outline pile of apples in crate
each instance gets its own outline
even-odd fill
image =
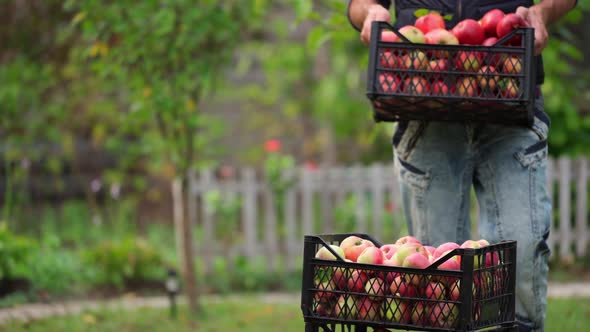
[[[509,99],[519,97],[519,81],[513,75],[520,74],[523,66],[521,59],[518,55],[494,51],[486,52],[462,50],[452,53],[440,51],[431,52],[420,50],[407,51],[407,49],[384,48],[379,51],[381,68],[390,69],[411,69],[428,73],[440,73],[440,75],[411,75],[404,77],[398,72],[383,72],[379,74],[379,89],[387,93],[403,93],[415,95],[444,96],[448,95],[466,97],[491,96]],[[516,29],[527,25],[526,21],[514,13],[506,14],[498,9],[493,9],[485,14],[479,21],[468,19],[461,21],[450,30],[445,29],[445,20],[439,13],[431,12],[418,18],[414,25],[408,25],[399,29],[399,33],[413,43],[420,44],[494,46],[500,39]],[[383,30],[381,34],[381,41],[397,43],[403,42],[393,31]],[[506,46],[520,46],[522,37],[517,34],[508,41]],[[452,82],[444,78],[444,73],[448,71],[465,75],[454,76]]]
[[[468,240],[461,244],[448,242],[435,247],[424,245],[416,238],[412,236],[400,237],[395,243],[387,244],[378,247],[371,241],[351,234],[337,245],[330,245],[331,249],[347,262],[359,263],[357,268],[318,266],[314,279],[316,291],[313,296],[316,304],[315,313],[321,316],[370,321],[386,321],[405,324],[411,323],[419,326],[452,327],[458,320],[458,304],[460,293],[460,279],[450,276],[438,275],[434,273],[426,274],[389,272],[379,271],[362,264],[369,264],[424,269],[443,257],[447,260],[437,267],[441,270],[461,270],[461,256],[456,255],[446,259],[445,255],[456,248],[478,248],[490,245],[485,239],[477,240]],[[484,265],[488,268],[500,263],[496,252],[487,253],[481,264],[474,258],[474,269]],[[325,247],[320,247],[314,258],[326,260],[334,260],[338,259]],[[490,287],[490,285],[480,285],[481,278],[474,278],[473,293],[480,292],[482,287]]]

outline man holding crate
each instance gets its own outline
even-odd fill
[[[478,20],[486,12],[496,7],[506,13],[517,12],[535,31],[535,53],[539,55],[538,60],[534,123],[529,127],[506,126],[493,124],[425,122],[421,121],[400,121],[393,137],[396,170],[400,180],[404,210],[410,233],[425,243],[435,246],[450,241],[461,243],[470,238],[469,203],[471,186],[474,186],[480,208],[480,236],[493,243],[505,240],[517,240],[516,313],[520,331],[544,331],[546,304],[549,248],[546,242],[550,228],[551,204],[546,185],[547,137],[550,124],[549,118],[543,110],[543,99],[539,87],[543,82],[543,67],[540,56],[548,41],[547,26],[559,19],[575,6],[576,0],[543,0],[535,5],[532,0],[428,1],[397,0],[394,4],[396,13],[395,28],[413,24],[416,19],[414,12],[419,9],[435,10],[444,15],[453,15],[447,28],[466,18]],[[361,41],[369,44],[372,21],[392,22],[388,8],[391,0],[350,0],[347,14],[352,25],[361,32]]]

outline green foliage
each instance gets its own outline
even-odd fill
[[[18,270],[22,271],[22,267],[27,260],[31,252],[36,249],[35,243],[32,239],[12,233],[5,222],[0,222],[0,280],[6,278],[23,277],[22,272],[17,272]]]
[[[165,275],[165,268],[164,263],[157,249],[141,238],[137,237],[130,237],[117,241],[106,240],[96,246],[83,250],[82,256],[85,263],[95,268],[98,274],[97,279],[101,284],[123,287],[129,282],[149,280],[162,280]]]

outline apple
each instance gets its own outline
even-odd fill
[[[364,298],[359,300],[358,305],[358,314],[357,318],[360,320],[367,320],[371,321],[380,319],[381,303],[379,302],[373,301],[368,298]]]
[[[429,257],[426,251],[422,245],[418,243],[409,242],[400,246],[397,251],[392,257],[392,259],[397,265],[395,266],[402,266],[405,259],[410,255],[414,253],[421,253],[425,258]]]
[[[395,244],[400,245],[400,246],[405,244],[408,243],[416,243],[421,245],[422,244],[416,237],[409,235],[405,236],[404,236],[396,240]]]
[[[425,53],[421,51],[411,51],[401,57],[401,67],[405,69],[409,69],[424,70],[428,68],[428,59]]]
[[[455,57],[456,67],[463,71],[470,72],[477,72],[481,65],[482,59],[482,55],[480,52],[464,51],[458,51]]]
[[[430,309],[430,321],[433,327],[452,328],[458,323],[459,309],[457,305],[453,303],[438,302],[434,304]]]
[[[368,247],[376,246],[369,240],[364,239],[357,236],[351,235],[353,236],[349,236],[340,242],[340,248],[343,250],[345,259],[349,259],[353,262],[356,262],[360,254]],[[383,78],[384,84],[389,78],[386,74]]]
[[[445,29],[445,22],[443,17],[439,13],[435,12],[431,12],[420,17],[416,20],[414,25],[425,34],[433,30],[438,29]]]
[[[432,30],[425,35],[425,43],[429,44],[446,45],[458,45],[459,43],[458,39],[456,38],[454,34],[447,30],[443,28],[444,29],[436,29]],[[436,57],[441,58],[448,58],[449,54],[447,51],[438,50],[433,52],[432,52]]]
[[[427,282],[423,295],[428,299],[437,300],[441,300],[446,298],[446,292],[445,285],[440,282],[432,281],[428,283]]]
[[[316,307],[315,312],[318,316],[327,317],[331,317],[334,315],[335,301],[333,300],[331,301],[323,301],[318,303]]]
[[[459,301],[460,295],[460,287],[461,281],[459,280],[455,280],[449,287],[448,285],[448,290],[449,300],[454,301]]]
[[[349,279],[350,278],[352,273],[351,269],[338,267],[335,267],[332,274],[332,281],[336,289],[342,290],[345,289]]]
[[[404,267],[420,269],[424,269],[430,265],[428,258],[421,253],[414,253],[406,257],[402,265]],[[416,286],[422,286],[423,282],[427,275],[424,275],[409,273],[405,275],[405,281]]]
[[[503,80],[498,84],[504,98],[513,99],[518,98],[519,94],[519,90],[518,83],[516,80],[507,78]]]
[[[392,75],[394,74],[388,73],[380,73],[379,76],[379,81],[382,92],[391,93],[399,92],[401,87],[401,79],[397,76]],[[358,247],[360,248],[354,249],[356,253],[362,246]],[[351,257],[354,257],[354,254],[351,253]],[[346,255],[346,250],[345,253]],[[357,257],[358,259],[358,254]]]
[[[330,299],[335,295],[334,290],[335,290],[335,286],[331,279],[330,280],[320,281],[316,279],[314,282],[315,283],[315,287],[319,290],[315,292],[314,297],[317,301],[325,301]]]
[[[386,294],[387,288],[388,288],[386,283],[383,279],[376,277],[368,279],[368,280],[365,284],[365,290],[367,294],[374,295],[378,296],[369,296],[368,298],[372,301],[380,301],[384,298],[382,296]]]
[[[451,270],[460,271],[461,269],[461,265],[458,258],[460,256],[453,256],[453,257],[445,261],[438,266],[437,269],[442,270]],[[446,285],[450,285],[455,281],[458,279],[455,277],[449,276],[435,275],[437,276],[432,276],[432,279],[436,281],[440,281]]]
[[[461,77],[463,78],[459,78],[456,84],[456,89],[457,93],[459,96],[468,97],[473,97],[477,96],[478,92],[478,86],[477,79],[474,77]]]
[[[380,59],[380,63],[383,68],[400,68],[401,66],[401,60],[395,53],[388,50],[385,50],[381,55]]]
[[[429,312],[430,307],[427,302],[422,301],[418,301],[414,306],[412,309],[411,314],[411,319],[413,323],[414,324],[418,326],[428,326],[429,320]]]
[[[325,247],[321,247],[317,252],[315,256],[316,259],[332,260],[336,260],[337,258]],[[336,245],[330,245],[331,249],[342,258],[346,257],[345,256],[344,252],[341,247],[340,247]]]
[[[488,241],[485,239],[480,239],[476,241],[480,244],[481,247],[488,246],[490,245],[489,241]]]
[[[460,245],[454,242],[447,242],[440,244],[435,251],[435,255],[434,253],[435,259],[436,259],[442,256],[452,250],[460,247]]]
[[[463,242],[460,247],[463,248],[472,248],[477,249],[475,248],[480,248],[481,246],[479,242],[474,240],[467,240]]]
[[[403,277],[398,275],[394,279],[391,283],[389,289],[390,293],[396,295],[403,297],[412,297],[414,298],[418,296],[417,288],[412,284],[407,283]]]
[[[427,79],[423,77],[419,76],[413,76],[412,78],[408,77],[404,82],[402,90],[403,93],[414,95],[419,95],[428,94],[430,91],[430,85]]]
[[[378,272],[377,275],[379,277],[386,281],[389,285],[399,274],[398,272]],[[388,266],[399,266],[395,260],[391,259],[384,259],[383,264],[381,265]]]
[[[374,246],[372,246],[364,249],[362,253],[358,256],[357,263],[381,265],[383,263],[384,257],[384,253],[378,248]]]
[[[412,43],[417,43],[424,44],[425,42],[425,37],[423,32],[419,29],[414,26],[410,25],[407,25],[399,29],[399,33],[403,35],[405,37]]]
[[[502,38],[514,30],[521,27],[525,27],[529,24],[520,16],[514,13],[508,13],[497,23],[496,30],[496,34],[498,38]],[[521,36],[517,35],[512,38],[509,43],[513,45],[520,45],[521,41]]]
[[[354,270],[351,274],[349,280],[348,278],[347,285],[348,291],[355,292],[365,292],[365,285],[369,278],[366,273],[366,272],[359,270]]]
[[[429,257],[429,259],[432,259],[432,255],[433,256],[436,249],[435,247],[431,246],[424,246],[424,248],[426,251]]]
[[[381,311],[381,318],[384,320],[396,323],[400,323],[405,324],[411,322],[411,304],[405,301],[393,298],[387,298],[382,302]]]
[[[479,21],[479,23],[483,29],[487,37],[496,37],[497,33],[496,29],[499,22],[504,18],[505,14],[502,10],[498,9],[493,9],[484,14],[483,16]]]
[[[520,74],[522,70],[522,66],[521,59],[517,57],[514,57],[510,56],[505,59],[502,65],[502,70],[504,73],[511,74]]]
[[[482,66],[479,71],[480,75],[478,75],[478,81],[479,85],[482,90],[493,91],[497,88],[497,84],[500,80],[500,77],[497,75],[493,75],[497,73],[495,67],[491,66]]]
[[[383,30],[381,33],[381,41],[384,42],[399,42],[401,41],[399,37],[392,31],[387,30]]]
[[[334,314],[336,318],[347,319],[353,319],[357,317],[358,313],[358,309],[356,305],[356,300],[353,296],[346,294],[342,294],[339,298],[335,306],[334,310]]]
[[[451,31],[455,36],[458,40],[460,44],[467,45],[480,45],[484,41],[485,37],[485,32],[478,22],[472,19],[465,19],[458,23]]]
[[[389,260],[395,253],[399,247],[399,245],[393,244],[385,244],[380,247],[380,249],[384,254],[386,259]]]
[[[449,70],[449,61],[445,59],[433,59],[435,60],[430,60],[428,64],[428,68],[429,70],[438,72],[445,71]]]
[[[441,96],[448,95],[448,94],[450,90],[448,86],[442,81],[441,80],[437,80],[431,84],[431,90],[433,95],[437,96]],[[432,257],[433,257],[434,260],[434,254]]]

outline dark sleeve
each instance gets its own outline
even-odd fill
[[[359,29],[352,24],[352,21],[350,17],[350,5],[352,1],[353,0],[349,0],[348,2],[347,11],[347,17],[350,24],[355,30],[360,31]],[[385,8],[389,9],[391,5],[391,0],[377,0],[376,2],[381,5]]]

